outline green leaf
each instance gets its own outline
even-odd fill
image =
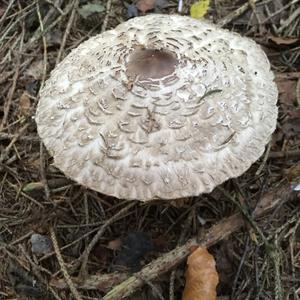
[[[209,7],[210,0],[200,0],[196,2],[191,6],[190,13],[191,17],[198,19],[202,18],[206,13]]]
[[[89,4],[84,5],[78,9],[79,14],[85,19],[86,19],[91,15],[94,13],[99,13],[104,11],[105,9],[103,5],[99,4],[87,3]]]

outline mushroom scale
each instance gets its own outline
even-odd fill
[[[38,132],[50,154],[54,156],[54,164],[70,178],[89,188],[114,197],[145,201],[157,198],[172,199],[208,193],[227,179],[241,175],[261,156],[276,126],[278,93],[267,57],[258,45],[253,41],[209,23],[182,16],[153,14],[132,19],[110,30],[91,38],[72,51],[52,72],[41,93],[36,115],[36,120]]]

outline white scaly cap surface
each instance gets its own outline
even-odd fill
[[[210,23],[176,15],[153,15],[131,19],[111,30],[91,38],[72,51],[52,72],[41,93],[36,115],[38,132],[49,152],[54,158],[54,164],[69,177],[87,187],[105,194],[117,197],[144,201],[156,198],[171,199],[208,193],[227,179],[241,175],[263,154],[264,148],[276,126],[277,110],[276,104],[278,93],[266,55],[254,41],[231,32],[221,29]],[[144,48],[156,53],[165,53],[177,60],[170,74],[155,78],[143,76],[130,77],[128,70],[133,54]],[[146,67],[146,74],[152,74],[151,64],[138,62]]]

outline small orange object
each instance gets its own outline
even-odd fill
[[[216,290],[219,281],[219,277],[215,267],[215,261],[213,256],[208,252],[206,248],[198,247],[188,258],[187,263],[188,267],[186,273],[186,281],[185,288],[183,293],[182,300],[215,300],[217,295]]]

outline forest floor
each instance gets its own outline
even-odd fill
[[[99,299],[108,293],[105,299],[120,299],[117,289],[126,290],[129,299],[180,299],[185,285],[186,258],[192,245],[206,246],[215,259],[219,277],[218,300],[251,299],[300,299],[300,213],[299,196],[296,191],[300,176],[300,0],[211,0],[205,18],[223,27],[254,39],[265,51],[271,63],[279,90],[279,112],[277,128],[263,156],[241,177],[228,181],[211,193],[181,201],[156,201],[145,203],[115,199],[87,189],[69,180],[52,165],[52,159],[41,144],[34,119],[39,90],[51,71],[71,50],[90,37],[126,21],[128,17],[151,13],[178,14],[178,1],[166,0],[155,1],[81,0],[47,0],[43,1],[1,0],[0,6],[0,299]],[[184,0],[181,14],[189,15],[192,1]]]

